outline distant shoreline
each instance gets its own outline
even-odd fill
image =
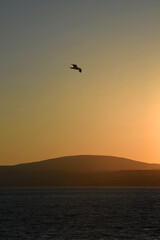
[[[79,186],[83,187],[87,186],[114,187],[160,187],[160,165],[156,164],[150,164],[146,163],[118,157],[108,156],[76,155],[78,156],[69,156],[58,158],[24,164],[17,165],[13,166],[0,166],[0,187],[75,187]]]

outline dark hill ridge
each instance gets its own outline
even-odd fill
[[[160,186],[160,165],[156,164],[152,164],[130,160],[130,159],[108,156],[101,156],[82,155],[78,156],[69,156],[46,160],[38,162],[28,163],[11,166],[0,166],[0,187],[21,186]]]
[[[75,156],[68,156],[51,159],[41,161],[37,162],[27,163],[11,166],[0,166],[0,171],[2,168],[4,169],[21,170],[42,171],[51,170],[55,171],[87,173],[112,171],[129,170],[151,170],[160,169],[160,164],[151,164],[143,162],[132,160],[126,158],[110,156],[83,155],[79,155]]]

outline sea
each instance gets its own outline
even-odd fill
[[[158,240],[160,239],[160,188],[135,188],[101,187],[49,187],[37,188],[0,188],[0,240],[65,240],[81,240],[85,239],[92,240],[117,240],[121,239]]]

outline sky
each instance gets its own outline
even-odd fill
[[[0,74],[0,165],[9,165],[42,160],[61,156],[86,154],[97,155],[108,155],[124,157],[139,161],[160,163],[160,70],[159,66],[160,60],[160,0],[154,0],[54,0],[0,0],[0,51],[1,55]],[[82,67],[82,74],[69,68],[72,63]]]

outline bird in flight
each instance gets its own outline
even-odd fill
[[[79,70],[79,72],[82,72],[82,69],[80,68],[75,64],[70,64],[73,66],[69,68],[76,70]]]

